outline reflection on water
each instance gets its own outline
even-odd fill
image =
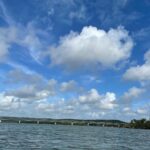
[[[115,128],[102,127],[82,126],[71,126],[57,125],[53,125],[19,124],[0,124],[0,150],[31,150],[29,149],[54,150],[91,150],[150,150],[150,130],[131,129]]]

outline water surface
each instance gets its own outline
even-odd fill
[[[81,126],[58,125],[28,124],[6,124],[0,123],[0,150],[34,150],[38,149],[43,150],[150,150],[150,130],[132,129],[115,128],[107,127],[103,127]]]

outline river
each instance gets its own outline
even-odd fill
[[[0,150],[39,150],[37,149],[44,150],[150,150],[150,130],[132,129],[117,128],[107,127],[83,126],[58,125],[31,124],[11,124],[0,123]]]

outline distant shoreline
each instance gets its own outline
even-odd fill
[[[36,118],[20,117],[0,117],[0,122],[3,123],[17,123],[21,124],[22,123],[39,124],[46,124],[63,125],[73,125],[90,126],[94,126],[111,127],[116,127],[121,128],[119,127],[129,128],[129,123],[118,120],[90,120],[74,119],[59,119],[43,118]]]
[[[94,120],[86,119],[88,120],[80,119],[61,119],[43,118],[38,118],[20,117],[0,117],[0,123],[16,123],[21,124],[25,123],[28,124],[45,124],[62,125],[68,125],[89,126],[94,126],[109,127],[124,128],[128,128],[145,129],[150,129],[150,120],[143,119],[139,120],[134,119],[129,123],[119,120],[112,120],[98,119]]]

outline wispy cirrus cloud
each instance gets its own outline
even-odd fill
[[[42,40],[38,37],[41,36],[48,34],[47,33],[39,29],[36,29],[33,24],[32,22],[27,22],[29,23],[25,26],[20,23],[16,22],[9,13],[3,2],[2,1],[0,2],[1,16],[3,19],[9,25],[2,27],[0,27],[0,37],[1,41],[0,43],[1,47],[0,56],[0,61],[4,63],[9,60],[9,55],[14,43],[20,46],[24,47],[28,50],[30,54],[32,59],[38,63],[42,63],[40,59],[42,54],[41,53],[42,49],[43,50],[47,48],[43,44],[43,40]]]

